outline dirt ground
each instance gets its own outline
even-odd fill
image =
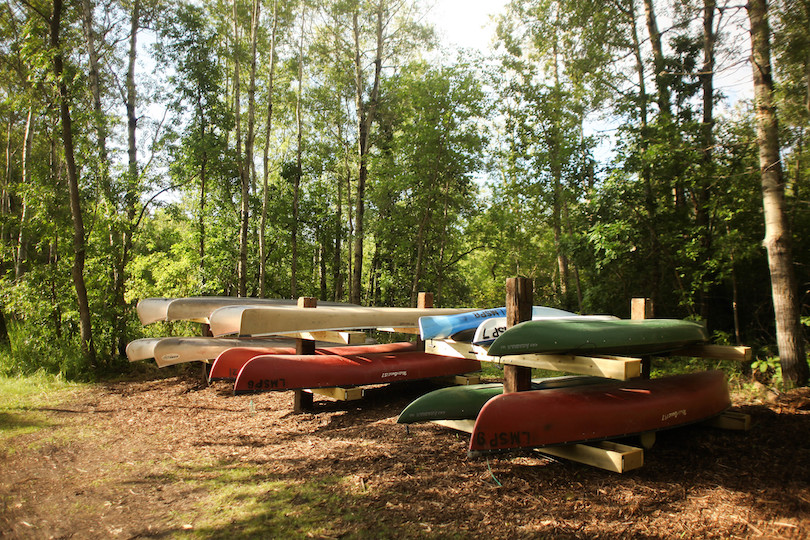
[[[409,432],[395,421],[398,414],[412,399],[431,388],[426,382],[373,389],[359,402],[316,400],[314,413],[292,414],[292,392],[233,397],[226,383],[205,386],[196,370],[187,369],[170,378],[97,385],[81,392],[78,398],[43,412],[45,429],[15,437],[0,453],[0,536],[11,538],[265,537],[284,536],[335,538],[423,537],[556,538],[732,538],[737,537],[810,538],[810,391],[806,388],[756,403],[735,396],[735,409],[752,415],[753,428],[744,434],[697,426],[660,433],[642,468],[621,475],[529,453],[483,459],[467,458],[468,436],[430,424],[412,426]]]

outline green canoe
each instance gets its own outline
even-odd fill
[[[534,353],[605,354],[631,355],[663,353],[693,344],[706,341],[709,337],[703,325],[688,321],[669,319],[620,320],[561,320],[547,319],[523,322],[509,329],[498,337],[489,348],[489,356],[499,356]]]
[[[474,385],[460,386],[443,388],[433,391],[418,398],[406,407],[398,417],[397,423],[409,423],[424,422],[436,420],[454,420],[475,419],[481,409],[487,401],[496,396],[503,393],[503,383],[486,383]],[[532,389],[537,390],[595,384],[609,380],[604,378],[588,376],[563,376],[532,380]]]

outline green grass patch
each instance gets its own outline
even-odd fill
[[[58,377],[40,371],[28,376],[6,377],[0,376],[0,441],[20,434],[32,432],[50,425],[46,419],[43,409],[51,408],[67,400],[85,386],[80,384],[67,382]]]
[[[298,482],[279,479],[262,471],[258,466],[239,463],[204,466],[197,464],[182,467],[173,474],[173,481],[184,482],[191,491],[209,493],[197,503],[197,512],[177,515],[178,538],[263,538],[276,537],[291,538],[356,536],[357,525],[363,513],[356,503],[364,496],[360,493],[354,495],[339,477],[324,477]]]

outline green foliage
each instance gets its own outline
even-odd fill
[[[783,381],[781,365],[778,357],[766,357],[764,358],[757,358],[750,366],[758,378],[763,379],[769,382],[774,386],[781,387]]]
[[[34,322],[14,322],[9,324],[10,348],[0,351],[0,376],[7,377],[20,375],[27,376],[40,372],[58,376],[69,381],[86,380],[93,375],[78,341],[78,315],[68,314],[65,321],[65,330],[61,335],[57,335],[52,327]]]
[[[702,30],[695,24],[699,6],[679,1],[664,40],[664,72],[653,76],[644,15],[626,2],[528,0],[512,2],[497,22],[500,47],[493,57],[433,54],[434,36],[419,20],[419,3],[377,2],[280,3],[275,13],[264,4],[258,34],[254,161],[249,167],[248,295],[259,294],[259,263],[266,263],[265,294],[284,297],[290,293],[293,229],[297,230],[297,291],[325,299],[348,300],[357,217],[359,115],[373,110],[364,215],[363,303],[408,306],[420,290],[434,291],[438,305],[502,305],[504,279],[520,274],[534,278],[536,303],[627,316],[631,296],[653,297],[657,316],[703,318],[719,342],[736,335],[735,315],[743,342],[756,345],[773,342],[773,318],[764,249],[758,159],[751,104],[715,115],[709,153],[702,121]],[[118,346],[138,336],[197,331],[180,323],[141,328],[133,309],[141,297],[235,294],[241,205],[240,172],[248,120],[250,5],[232,4],[206,1],[173,5],[146,3],[139,21],[155,40],[137,51],[137,65],[155,62],[154,78],[137,71],[137,175],[131,176],[123,134],[127,121],[119,105],[129,51],[129,4],[96,4],[93,22],[99,55],[102,119],[95,112],[85,31],[78,4],[66,6],[62,29],[66,82],[73,101],[74,135],[85,224],[86,279],[100,361],[91,367],[79,355],[76,297],[71,275],[73,241],[57,110],[53,106],[53,53],[48,46],[48,23],[30,4],[14,3],[0,18],[2,47],[0,113],[5,152],[0,152],[0,294],[12,331],[12,348],[3,355],[0,373],[31,373],[40,368],[75,379],[122,367]],[[807,1],[781,0],[772,4],[777,86],[787,196],[799,283],[810,283],[810,231],[807,86]],[[299,67],[301,75],[302,148],[298,222],[293,224],[293,178],[297,178],[296,139]],[[386,22],[379,98],[371,101],[378,6]],[[617,125],[609,158],[599,154],[599,138],[587,134],[600,119]],[[241,61],[241,118],[235,117],[234,58]],[[356,80],[355,15],[363,74]],[[264,262],[259,260],[259,228],[263,227],[267,248]],[[22,176],[26,128],[33,133]],[[106,156],[100,145],[102,127],[108,131]],[[669,111],[662,110],[662,92],[670,95]],[[275,25],[274,58],[270,58],[271,33]],[[237,119],[243,127],[237,152]],[[803,323],[809,326],[805,293]]]

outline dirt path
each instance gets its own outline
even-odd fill
[[[661,433],[641,469],[620,475],[533,455],[471,460],[466,457],[467,436],[430,425],[411,426],[410,435],[394,420],[403,407],[429,387],[414,385],[373,390],[359,403],[316,402],[316,413],[294,415],[290,393],[232,397],[226,384],[204,387],[190,373],[167,379],[94,386],[76,400],[46,412],[48,428],[15,437],[0,453],[0,536],[9,538],[266,537],[410,537],[433,536],[509,538],[550,536],[555,538],[636,537],[733,537],[810,538],[810,395],[805,388],[766,405],[736,404],[753,416],[754,429],[744,434],[696,427]]]

